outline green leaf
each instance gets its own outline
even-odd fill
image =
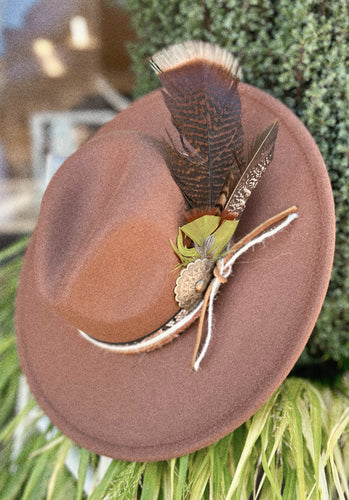
[[[345,495],[349,497],[348,476],[348,472],[344,469],[342,457],[339,451],[338,442],[344,431],[349,425],[349,407],[347,407],[338,421],[331,430],[327,444],[326,457],[329,457],[332,472],[337,492],[340,500],[345,500]]]
[[[204,215],[179,228],[177,239],[177,249],[171,241],[172,247],[184,266],[190,262],[200,257],[199,253],[195,247],[186,247],[183,242],[183,234],[190,238],[195,243],[199,246],[202,247],[207,238],[213,233],[214,239],[210,252],[213,259],[216,260],[220,257],[223,251],[231,239],[237,227],[238,221],[225,220],[220,226],[221,217],[209,215]]]
[[[185,497],[184,496],[185,486],[187,471],[188,465],[189,455],[184,455],[186,456],[183,456],[178,459],[179,465],[179,469],[177,483],[176,493],[175,500],[180,500]]]
[[[200,471],[200,473],[193,474],[193,484],[191,488],[189,499],[191,500],[195,500],[203,498],[204,492],[210,477],[210,466],[206,461],[204,467]]]
[[[79,466],[78,471],[78,480],[77,485],[76,500],[81,500],[83,497],[83,488],[89,463],[90,453],[89,451],[83,448],[80,448]]]
[[[191,262],[200,257],[199,253],[198,252],[195,247],[188,248],[183,244],[183,240],[182,235],[180,229],[179,232],[177,239],[177,251],[175,250],[176,253],[180,259],[183,264],[186,265],[190,262]]]
[[[297,499],[302,500],[306,500],[306,492],[304,472],[305,467],[304,464],[303,443],[302,426],[302,420],[301,415],[299,411],[295,402],[296,398],[293,399],[292,394],[288,398],[288,404],[290,415],[290,424],[291,446],[293,447],[294,455],[293,453],[296,462],[297,482]]]
[[[244,469],[254,446],[261,433],[272,410],[276,397],[275,393],[262,408],[256,413],[252,419],[243,450],[241,454],[240,459],[227,495],[226,500],[231,499],[234,493],[238,488],[244,473]]]
[[[14,243],[10,245],[6,248],[1,250],[0,255],[0,266],[2,266],[9,261],[10,261],[19,256],[22,256],[28,244],[29,238],[27,237],[23,237]]]
[[[180,227],[180,230],[192,240],[200,246],[202,245],[208,236],[214,232],[217,228],[220,221],[220,217],[216,216],[209,215],[205,215],[194,220]]]
[[[215,241],[213,248],[223,250],[231,239],[235,231],[239,221],[226,220],[219,226],[221,218],[217,216],[205,215],[181,227],[180,230],[189,237],[189,238],[200,246],[202,246],[208,236],[214,233]]]
[[[161,463],[156,462],[154,463],[148,463],[145,468],[143,479],[143,484],[142,489],[141,500],[157,500],[159,493],[160,489],[161,477]]]
[[[0,434],[0,441],[4,441],[11,438],[13,433],[14,432],[16,428],[22,420],[29,412],[32,409],[36,406],[36,403],[34,399],[31,399],[26,405],[21,412],[12,419],[2,431]]]
[[[27,500],[32,498],[32,493],[36,487],[40,482],[46,471],[46,469],[49,458],[48,454],[42,454],[39,458],[35,463],[25,487],[21,500]]]
[[[144,470],[146,464],[131,462],[132,463],[122,462],[122,465],[113,479],[111,479],[107,492],[107,494],[102,497],[105,500],[134,500],[136,497],[137,491],[140,484],[141,476]]]
[[[321,471],[320,468],[321,445],[322,435],[321,408],[321,400],[320,396],[315,389],[309,384],[305,391],[304,389],[303,400],[300,394],[297,399],[297,406],[301,415],[302,427],[302,432],[313,463],[314,471],[314,483],[315,485],[319,484]],[[316,489],[314,493],[316,499],[320,499],[318,490]]]
[[[6,339],[2,339],[1,341],[0,348],[0,355],[4,354],[7,351],[11,348],[15,346],[15,338],[14,336],[10,336]]]
[[[35,457],[52,449],[61,444],[65,441],[65,437],[61,434],[60,436],[54,439],[42,447],[38,449],[31,453],[28,457],[30,459]]]
[[[294,500],[295,498],[295,494],[297,482],[297,475],[296,471],[287,467],[287,464],[285,464],[285,484],[282,499],[285,500]]]
[[[0,477],[0,484],[2,485],[0,489],[0,500],[16,500],[20,499],[22,500],[23,486],[28,479],[30,470],[33,464],[29,461],[26,461],[22,464],[15,465],[15,473],[11,473],[8,472],[6,481]]]
[[[69,450],[72,448],[73,444],[69,439],[65,438],[56,455],[56,459],[54,467],[48,486],[47,496],[47,500],[51,500],[52,499],[59,472],[61,471],[65,464],[65,461],[67,457]]]

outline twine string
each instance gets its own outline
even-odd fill
[[[212,337],[213,321],[213,308],[214,300],[219,290],[221,284],[225,282],[231,273],[233,265],[238,258],[252,247],[263,242],[285,228],[294,220],[298,217],[297,207],[291,207],[270,219],[256,228],[249,234],[234,245],[226,256],[217,261],[213,279],[206,291],[204,301],[201,312],[197,338],[192,359],[191,368],[198,371],[202,360],[205,356]],[[197,355],[201,339],[205,315],[207,310],[207,332],[204,344],[199,355]],[[287,218],[284,221],[268,231],[263,231],[268,227],[284,218],[287,214]]]

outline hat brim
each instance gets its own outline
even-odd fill
[[[299,207],[299,218],[265,245],[248,252],[235,264],[232,275],[215,302],[214,319],[214,337],[198,372],[190,371],[189,366],[197,329],[195,324],[171,343],[153,352],[136,355],[122,355],[104,350],[89,343],[42,301],[36,285],[34,252],[35,232],[25,256],[17,298],[16,315],[17,341],[21,363],[35,398],[54,424],[75,442],[91,451],[117,459],[133,461],[152,461],[177,457],[204,447],[224,436],[248,419],[271,395],[284,380],[299,356],[313,328],[323,302],[330,277],[334,248],[334,210],[331,188],[325,165],[315,143],[309,133],[293,113],[274,98],[251,86],[240,84],[244,128],[253,136],[276,118],[281,122],[274,159],[249,201],[238,228],[239,235],[243,235],[269,217],[293,204]],[[164,123],[168,121],[168,114],[158,90],[137,101],[104,127],[104,131],[121,130],[136,130],[158,138],[164,136]]]

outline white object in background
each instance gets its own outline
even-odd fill
[[[99,483],[103,478],[109,466],[113,460],[109,457],[104,456],[100,456],[100,459],[98,464],[97,475],[97,482]]]
[[[103,97],[108,103],[110,105],[117,111],[121,111],[125,109],[130,105],[131,101],[123,95],[111,85],[105,77],[101,75],[97,75],[95,85],[96,85],[96,89]]]
[[[74,16],[70,21],[70,28],[71,38],[72,44],[75,49],[82,50],[87,49],[91,46],[91,41],[88,28],[87,20],[82,16]]]
[[[44,38],[39,38],[33,41],[32,47],[33,51],[39,60],[41,65],[42,69],[47,76],[51,78],[58,78],[63,76],[67,71],[65,66],[59,57],[54,45],[52,41]]]
[[[45,191],[48,185],[52,178],[59,168],[64,162],[67,158],[64,156],[56,155],[52,154],[48,154],[46,158],[45,173],[43,177],[43,182],[42,191]]]
[[[46,182],[45,177],[46,160],[48,153],[58,157],[67,157],[76,151],[80,145],[80,138],[79,129],[91,129],[96,130],[115,116],[115,112],[107,110],[88,110],[86,111],[48,112],[38,112],[31,115],[30,121],[30,125],[32,148],[32,158],[33,178],[39,189],[43,191]]]
[[[18,178],[2,178],[0,181],[0,233],[5,234],[28,234],[34,229],[39,211],[41,196],[32,179]]]
[[[37,419],[40,413],[38,409],[34,408],[24,417],[20,421],[15,430],[13,437],[11,455],[12,460],[15,461],[18,457],[23,448],[24,441],[27,435],[27,428],[31,425],[33,421]],[[16,413],[18,414],[25,408],[29,401],[31,397],[29,388],[28,384],[24,375],[22,374],[20,377],[17,395],[16,406]]]

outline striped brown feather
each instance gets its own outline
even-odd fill
[[[236,62],[228,52],[216,46],[200,42],[186,42],[161,51],[153,56],[151,63],[158,74],[162,84],[165,102],[171,114],[172,121],[180,136],[181,149],[174,148],[173,143],[167,145],[170,171],[181,189],[189,207],[213,207],[229,172],[238,179],[242,175],[244,137],[241,122],[241,104],[237,86],[238,80],[235,75],[236,71]]]

